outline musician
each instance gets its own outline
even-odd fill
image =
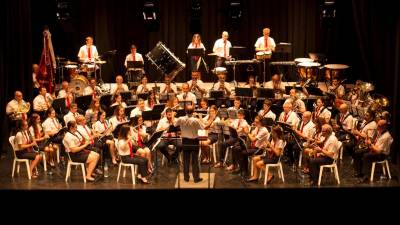
[[[308,111],[307,111],[303,113],[301,122],[299,122],[297,127],[294,131],[294,132],[297,137],[297,143],[296,140],[292,140],[288,141],[287,148],[288,157],[289,161],[288,160],[289,165],[291,165],[296,161],[299,159],[299,154],[302,154],[301,149],[302,151],[303,142],[307,140],[312,138],[315,132],[315,126],[313,122],[312,121],[312,113]],[[297,145],[299,144],[300,146]]]
[[[314,145],[322,145],[324,138],[322,135],[322,127],[324,124],[328,124],[324,118],[320,117],[317,118],[317,119],[313,121],[314,125],[315,131],[313,136],[307,140],[306,144],[304,144],[305,147],[303,156],[303,164],[302,162],[303,168],[303,173],[305,174],[309,174],[309,159],[315,156],[314,151],[313,149]]]
[[[284,93],[285,91],[285,86],[281,80],[281,76],[278,74],[274,74],[271,79],[271,81],[266,82],[264,87],[269,89],[273,89],[275,93]]]
[[[207,99],[203,98],[200,100],[199,110],[207,111],[208,112],[210,108],[209,109]]]
[[[274,122],[276,119],[276,114],[271,111],[272,101],[268,99],[267,98],[264,102],[263,107],[263,109],[258,112],[258,115],[262,117],[260,118],[271,118]]]
[[[84,97],[85,96],[88,95],[92,95],[94,99],[98,97],[99,97],[100,89],[97,85],[96,79],[93,77],[91,78],[90,78],[89,82],[89,86],[85,87],[85,88],[83,92]]]
[[[106,115],[105,111],[98,111],[97,118],[99,118],[93,126],[93,130],[95,134],[99,134],[104,141],[105,139],[105,144],[107,145],[112,159],[112,163],[113,165],[117,165],[117,160],[116,155],[115,144],[113,136],[111,132],[111,130],[112,126],[108,123],[106,119]]]
[[[72,91],[72,88],[69,87],[69,83],[67,81],[63,81],[62,84],[62,88],[58,93],[57,98],[65,98],[65,104],[68,109],[74,101],[74,95]]]
[[[91,142],[85,140],[85,139],[77,130],[77,125],[75,121],[70,121],[67,123],[68,131],[64,137],[63,141],[66,151],[69,152],[70,157],[73,162],[87,163],[86,170],[86,180],[92,182],[96,180],[92,175],[100,157],[98,153],[91,151],[87,149]]]
[[[168,109],[175,110],[173,111],[178,110],[179,110],[183,109],[179,103],[178,99],[176,98],[178,97],[173,97],[169,99],[166,105],[166,106],[161,114],[162,117],[165,117],[166,113],[166,110]],[[176,114],[176,112],[172,112],[175,114]]]
[[[377,133],[377,137],[373,139],[366,140],[366,144],[368,147],[369,151],[363,154],[361,164],[362,171],[361,175],[365,176],[358,182],[364,182],[368,180],[368,176],[372,162],[382,161],[386,159],[390,155],[391,145],[393,143],[393,139],[387,127],[387,120],[379,120],[378,123]]]
[[[359,130],[355,129],[352,130],[353,136],[354,134],[357,140],[357,144],[353,152],[352,151],[352,156],[354,160],[353,164],[356,174],[357,177],[360,177],[362,173],[362,158],[364,154],[364,153],[368,151],[368,146],[365,144],[367,140],[373,140],[375,135],[377,134],[377,124],[375,121],[375,113],[372,111],[367,111],[364,115],[364,119],[362,122]]]
[[[191,101],[193,105],[195,105],[197,104],[197,100],[195,95],[193,93],[189,92],[189,84],[185,83],[182,86],[182,93],[177,96],[178,100],[181,101]]]
[[[176,140],[168,138],[176,138],[176,134],[174,133],[169,133],[167,132],[171,125],[172,126],[173,126],[176,120],[173,113],[172,109],[167,109],[166,112],[165,117],[160,120],[158,124],[155,132],[163,131],[165,132],[164,137],[168,137],[167,138],[163,138],[160,142],[158,146],[159,151],[167,158],[169,164],[177,159],[182,147],[180,143]],[[168,149],[168,145],[175,145],[176,147],[176,151],[171,155],[169,154]]]
[[[259,86],[259,85],[256,81],[256,79],[254,75],[249,75],[247,83],[242,87],[247,88],[253,88],[251,89],[255,90],[260,87]]]
[[[36,141],[38,148],[38,150],[44,151],[48,157],[47,158],[50,163],[51,166],[54,166],[54,157],[53,153],[51,156],[53,157],[50,157],[50,153],[54,152],[52,145],[46,144],[46,140],[50,137],[43,131],[43,128],[41,124],[41,120],[39,115],[35,113],[33,113],[30,118],[28,124],[29,128],[28,128],[31,138]]]
[[[148,82],[148,78],[145,76],[144,75],[141,79],[141,84],[137,87],[136,94],[141,94],[150,92],[152,90],[149,85]]]
[[[258,51],[263,51],[270,52],[275,51],[276,44],[275,43],[274,39],[270,37],[270,29],[268,28],[264,28],[263,31],[263,37],[258,38],[255,44],[255,49],[258,53]]]
[[[286,123],[292,126],[296,126],[299,122],[299,118],[297,114],[297,113],[292,110],[292,103],[290,102],[285,102],[283,105],[283,111],[280,115],[278,121],[281,122]]]
[[[46,113],[46,117],[47,117],[42,124],[44,132],[51,137],[52,137],[58,133],[62,127],[62,126],[56,116],[56,112],[55,111],[52,107],[48,109]]]
[[[248,179],[247,182],[254,182],[258,181],[259,175],[258,171],[261,169],[261,171],[265,170],[265,165],[268,164],[276,164],[281,156],[283,152],[285,145],[285,143],[283,131],[281,127],[277,126],[276,126],[272,129],[271,134],[272,138],[271,142],[266,142],[265,146],[261,147],[265,152],[263,155],[259,156],[255,156],[252,158],[253,162],[253,166],[252,168],[253,172],[253,176]],[[270,183],[274,177],[272,174],[268,173],[267,178],[267,183]]]
[[[214,105],[213,104],[208,112],[208,115],[202,119],[203,125],[204,125],[204,129],[207,130],[208,136],[207,140],[203,141],[200,142],[201,148],[202,148],[202,152],[204,156],[203,163],[208,163],[211,161],[209,151],[205,150],[208,148],[212,145],[218,141],[218,135],[216,125],[220,120],[220,119],[217,115],[218,110],[216,106]]]
[[[99,111],[103,111],[102,110],[100,103],[100,99],[98,98],[94,99],[93,99],[89,107],[89,109],[87,109],[85,113],[85,117],[86,121],[88,121],[91,125],[95,123],[98,119],[97,116]]]
[[[143,122],[143,119],[141,115],[139,115],[132,118],[130,126],[131,130],[132,138],[135,144],[134,148],[138,148],[137,149],[136,151],[139,156],[145,157],[148,161],[148,163],[147,167],[150,174],[153,171],[152,158],[151,152],[149,148],[144,145],[146,144],[143,144],[149,140],[149,135],[146,131],[146,127]]]
[[[39,95],[34,98],[33,103],[33,107],[34,111],[39,112],[44,112],[49,108],[51,107],[51,104],[53,100],[52,96],[48,93],[45,87],[41,87],[40,89],[39,87]]]
[[[11,119],[18,120],[26,120],[27,118],[26,111],[26,113],[22,113],[24,107],[30,107],[30,103],[23,100],[23,95],[21,91],[15,91],[14,95],[14,99],[9,102],[8,103],[6,107],[6,113]]]
[[[201,99],[206,93],[206,90],[204,86],[204,82],[200,79],[201,73],[200,71],[193,70],[191,74],[192,78],[192,79],[187,82],[188,83],[190,92],[191,92],[195,95],[197,99]]]
[[[117,126],[122,123],[126,123],[127,121],[127,119],[125,113],[125,108],[121,106],[117,106],[114,111],[114,114],[109,120],[110,123],[113,128],[112,129],[113,132]]]
[[[149,111],[152,109],[148,107],[147,108],[143,99],[139,99],[137,105],[137,107],[131,111],[130,116],[130,118],[132,118],[139,115],[142,115],[142,112],[145,111]]]
[[[192,38],[192,40],[187,49],[195,49],[202,48],[204,51],[204,53],[206,49],[202,42],[200,34],[194,34]],[[203,59],[202,58],[201,56],[192,56],[191,59],[191,65],[192,71],[197,71],[199,68],[201,63],[201,60],[200,62],[198,61]],[[197,66],[198,64],[199,66]]]
[[[348,94],[348,100],[352,103],[350,104],[354,106],[358,106],[360,105],[360,101],[362,90],[361,86],[363,82],[361,80],[357,80],[354,87]]]
[[[119,133],[118,138],[118,144],[117,149],[123,163],[127,163],[134,164],[138,165],[138,175],[137,177],[145,184],[150,184],[150,183],[147,178],[149,174],[147,169],[148,161],[145,157],[139,156],[138,154],[133,147],[133,143],[131,139],[132,136],[129,125],[123,125]]]
[[[333,93],[336,97],[338,99],[343,99],[343,98],[345,95],[345,89],[343,85],[342,86],[338,78],[333,78],[332,81],[332,85],[328,87],[328,92],[329,92]]]
[[[29,133],[28,128],[28,122],[25,120],[21,120],[17,122],[17,127],[18,131],[16,135],[14,140],[15,150],[16,157],[20,159],[27,159],[31,160],[29,168],[30,172],[32,178],[37,178],[39,174],[37,172],[33,172],[39,162],[42,160],[42,156],[37,152],[35,152],[33,148],[37,146],[37,142],[33,139]]]
[[[32,73],[33,89],[33,95],[35,96],[39,94],[39,90],[40,84],[38,81],[37,77],[40,71],[40,66],[39,68],[38,64],[33,64],[32,69]]]
[[[164,81],[165,82],[160,84],[160,94],[165,94],[163,95],[170,93],[178,93],[176,85],[173,83],[171,83],[171,79],[169,75],[165,75]]]
[[[139,61],[144,62],[142,55],[139,53],[137,53],[137,47],[135,45],[131,45],[131,53],[127,55],[124,63],[125,68],[127,68],[127,61]]]
[[[353,120],[353,116],[349,113],[348,106],[348,105],[344,103],[339,106],[339,113],[336,119],[336,124],[333,125],[333,130],[334,128],[335,132],[339,131],[339,128],[341,128],[347,131],[351,131],[353,128],[354,123]],[[340,138],[339,139],[340,141]]]
[[[232,46],[231,42],[228,40],[229,36],[228,32],[227,31],[223,31],[221,39],[218,39],[215,43],[213,47],[213,52],[217,55],[215,68],[216,67],[220,67],[224,64],[225,60],[229,60],[231,58],[230,53],[229,51]]]
[[[111,91],[110,91],[112,95],[114,95],[121,92],[128,92],[129,90],[128,86],[124,83],[123,82],[123,77],[121,75],[117,75],[116,78],[116,84],[111,87]]]
[[[178,118],[174,123],[175,127],[179,126],[181,130],[182,144],[184,146],[183,153],[184,180],[187,182],[190,180],[189,174],[190,158],[192,165],[192,172],[193,178],[195,183],[201,182],[203,180],[200,176],[200,170],[198,161],[199,155],[199,147],[198,130],[205,129],[201,121],[193,116],[194,110],[194,106],[190,105],[186,107],[186,116]]]
[[[147,100],[145,102],[145,107],[150,108],[152,110],[154,106],[155,105],[160,103],[158,99],[152,90],[151,92],[150,90]]]
[[[115,106],[120,105],[124,108],[128,107],[127,106],[125,102],[124,103],[122,97],[120,93],[115,93],[117,94],[114,94],[113,98],[113,102],[110,107],[114,107]]]
[[[212,90],[219,91],[223,91],[225,96],[228,97],[231,95],[231,87],[229,83],[225,82],[226,78],[226,76],[225,72],[220,72],[217,74],[218,78],[218,82],[213,84],[213,86]]]
[[[324,124],[322,127],[322,135],[324,138],[324,142],[322,143],[322,147],[318,146],[314,147],[313,149],[317,152],[315,158],[311,158],[309,162],[310,172],[310,177],[311,181],[308,185],[313,185],[317,184],[319,172],[320,172],[320,166],[323,165],[332,164],[334,160],[335,157],[337,157],[338,145],[338,140],[334,134],[333,133],[332,127],[328,124]]]
[[[294,88],[290,90],[290,96],[287,100],[286,98],[285,104],[287,102],[291,102],[293,107],[293,111],[295,111],[297,113],[302,113],[306,111],[306,109],[304,101],[299,98],[298,97],[296,90]]]
[[[68,124],[69,121],[76,121],[76,119],[80,114],[78,112],[78,107],[76,103],[72,103],[68,113],[63,117],[65,124]]]
[[[95,59],[98,58],[98,53],[97,49],[95,45],[93,45],[93,38],[91,37],[86,37],[86,44],[81,47],[78,54],[79,60],[83,62],[94,62]]]
[[[325,102],[320,96],[316,101],[316,105],[315,109],[313,113],[313,121],[320,117],[324,118],[326,121],[326,123],[329,123],[331,118],[331,113],[329,109],[325,106]]]

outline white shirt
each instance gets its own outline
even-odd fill
[[[160,119],[156,128],[156,132],[161,131],[163,131],[169,128],[171,126],[169,125],[173,125],[175,123],[176,119],[173,119],[171,123],[171,124],[168,121],[167,117],[162,118],[161,121]]]
[[[334,157],[332,158],[336,158],[338,150],[338,140],[334,134],[332,133],[328,139],[327,142],[326,140],[322,149],[326,151],[334,153]]]
[[[213,48],[213,52],[217,54],[217,56],[221,57],[225,57],[224,55],[224,51],[226,54],[226,56],[227,56],[231,55],[229,53],[230,49],[232,46],[231,42],[228,39],[226,42],[226,44],[225,44],[223,39],[221,38],[216,41]],[[225,50],[224,49],[225,47]]]
[[[104,123],[99,120],[93,125],[94,131],[95,131],[101,134],[105,131],[110,127],[110,125],[107,121],[106,119],[104,122]]]
[[[127,61],[134,61],[133,58],[133,57],[132,53],[131,53],[127,55],[124,63],[125,67],[127,67]],[[144,62],[142,55],[140,53],[136,53],[135,56],[135,61],[140,61]]]
[[[16,151],[23,150],[25,149],[19,148],[20,145],[24,145],[28,144],[32,142],[31,138],[28,132],[28,131],[21,131],[17,133],[14,140],[15,145],[15,149]]]
[[[314,111],[314,115],[315,119],[321,117],[325,119],[327,123],[328,122],[329,123],[331,117],[331,113],[326,107],[323,107],[319,108],[318,110],[318,108]]]
[[[140,132],[139,132],[141,137],[142,145],[144,141],[148,139],[149,135],[149,134],[146,133],[146,127],[147,126],[144,125],[140,126]],[[137,130],[133,129],[132,125],[131,128],[131,132],[132,138],[137,144],[138,140],[138,134]]]
[[[254,48],[266,48],[265,43],[265,37],[263,36],[261,37],[259,37],[256,42],[254,46],[256,47]],[[276,46],[274,39],[270,37],[269,36],[267,42],[268,46],[267,47],[271,49],[274,49]]]
[[[340,86],[336,88],[336,89],[335,91],[333,86],[329,86],[328,90],[331,92],[334,92],[337,97],[340,96],[342,96],[342,98],[345,94],[345,89],[342,85],[338,85]]]
[[[122,83],[121,86],[121,88],[120,87],[119,92],[128,92],[129,90],[128,86],[126,84]],[[112,84],[111,87],[110,93],[114,95],[116,92],[118,88],[118,85],[116,84]],[[120,89],[122,88],[122,90]]]
[[[190,80],[186,83],[189,85],[189,89],[194,95],[195,93],[196,98],[200,99],[201,97],[202,99],[203,95],[199,90],[192,88],[193,82],[193,80]],[[205,90],[204,82],[203,81],[198,79],[196,82],[198,87],[203,90]]]
[[[78,54],[79,59],[85,61],[89,61],[94,62],[94,59],[97,58],[98,58],[98,52],[96,46],[94,45],[91,46],[91,59],[89,59],[88,54],[88,49],[87,45],[85,45],[81,47]]]
[[[266,81],[264,88],[270,89],[274,89],[274,85],[272,80],[267,82]],[[279,82],[278,87],[279,90],[285,91],[285,84],[284,86],[283,82]]]
[[[215,131],[215,123],[221,122],[220,121],[220,119],[217,115],[214,120],[210,126],[208,130],[209,135],[211,133],[215,133],[216,129]],[[207,116],[203,118],[203,120],[204,126],[208,124],[209,123],[208,119],[209,121],[209,115],[207,115]]]
[[[338,120],[338,125],[341,124],[342,124],[342,127],[346,130],[352,130],[353,128],[354,122],[353,124],[353,119],[352,115],[351,115],[347,112],[346,114],[342,116],[342,114],[340,113],[338,118],[339,122]],[[343,118],[343,122],[342,120]]]
[[[270,110],[265,114],[265,112],[263,109],[259,111],[258,115],[264,118],[271,118],[274,122],[276,119],[276,114],[274,113]]]
[[[383,154],[388,155],[390,154],[391,146],[392,142],[393,144],[393,139],[390,133],[388,131],[382,134],[383,135],[378,135],[375,145],[377,146],[377,148],[381,150]]]
[[[62,127],[62,126],[59,122],[57,118],[52,118],[48,117],[42,124],[44,131],[46,134],[51,133],[58,132]]]
[[[34,88],[39,88],[40,86],[40,85],[37,80],[37,74],[33,73],[32,74],[32,79],[34,87],[33,85]]]
[[[272,139],[271,142],[271,144],[274,148],[281,149],[281,155],[283,152],[283,150],[285,146],[285,141],[281,139],[277,139],[279,140],[275,143],[274,139]]]
[[[137,91],[136,92],[137,94],[146,93],[152,90],[148,84],[145,85],[141,84],[137,87]]]
[[[266,146],[266,142],[269,138],[270,135],[267,129],[268,128],[262,127],[260,128],[256,127],[251,133],[256,139],[254,143],[255,147],[257,148],[261,148]]]
[[[283,122],[289,124],[293,126],[293,125],[297,125],[298,124],[300,120],[297,114],[298,113],[296,113],[292,111],[290,111],[286,116],[285,118],[285,112],[282,112],[279,117],[279,122]]]
[[[190,101],[195,105],[197,104],[197,100],[195,95],[193,93],[189,92],[187,93],[182,93],[177,96],[178,100],[181,101]]]
[[[368,123],[365,121],[364,121],[361,127],[362,127],[361,133],[362,131],[362,133],[367,135],[370,139],[372,139],[374,135],[377,130],[377,123],[374,121],[372,121]]]
[[[224,82],[224,85],[225,89],[223,90],[225,94],[227,94],[226,91],[226,89],[230,91],[232,94],[232,89],[229,83],[228,82]],[[213,90],[218,91],[219,91],[220,87],[220,82],[218,82],[214,84],[214,86]]]
[[[297,100],[293,101],[293,98],[289,98],[285,100],[284,104],[289,102],[292,103],[293,111],[299,112],[303,112],[306,111],[305,103],[300,99],[295,99]]]
[[[91,86],[87,86],[84,90],[83,95],[93,95],[93,91],[94,91],[92,87]],[[101,92],[99,91],[99,87],[96,86],[95,88],[97,93]]]
[[[82,126],[84,125],[77,125],[77,131],[86,139],[84,140],[89,140],[87,141],[91,140],[90,135],[92,135],[92,132],[90,128],[86,125]]]
[[[124,108],[127,108],[127,106],[125,102],[122,102],[121,104],[117,102],[115,102],[109,107],[113,107],[119,105],[120,105]]]
[[[76,121],[76,117],[79,116],[79,113],[75,112],[77,113],[72,113],[70,110],[63,118],[66,126],[67,126],[69,121]]]
[[[59,91],[58,94],[57,98],[66,98],[67,94],[66,90],[63,89]]]
[[[28,130],[29,130],[31,137],[36,138],[35,132],[33,126],[30,126]],[[39,133],[40,135],[43,131],[43,130],[42,126],[39,126]],[[41,137],[42,136],[38,137],[41,138]]]
[[[150,104],[149,100],[145,100],[145,107],[152,109],[152,108]],[[155,104],[159,104],[159,101],[156,99],[153,104],[154,104],[153,107]]]
[[[202,48],[202,49],[206,50],[205,45],[204,47],[203,43],[199,43],[201,44],[198,46],[194,45],[196,44],[190,43],[188,47],[188,49]]]
[[[201,123],[199,119],[193,117],[183,116],[185,117],[180,117],[175,121],[174,126],[180,126],[181,132],[181,136],[182,138],[186,138],[193,139],[198,138],[198,130],[200,130],[204,129],[204,127],[202,123]]]
[[[66,133],[63,140],[64,145],[67,152],[70,152],[70,149],[73,148],[81,146],[81,142],[85,139],[77,132],[76,132],[73,134],[69,132],[66,132]]]
[[[299,123],[298,130],[302,132],[302,134],[309,138],[312,138],[314,135],[316,131],[315,128],[315,124],[311,121],[310,121],[307,123],[306,124],[302,121]],[[303,127],[303,130],[300,129]]]
[[[160,94],[167,94],[166,87],[167,85],[165,83],[161,83],[160,86]],[[173,92],[176,93],[177,93],[177,87],[174,83],[170,83],[170,86]]]
[[[109,122],[113,128],[112,127],[113,132],[115,129],[119,124],[127,122],[126,118],[124,118],[124,119],[120,121],[121,120],[118,120],[116,116],[112,116],[109,120]]]
[[[128,145],[129,140],[118,139],[118,144],[115,146],[117,146],[118,154],[121,156],[129,156],[130,154],[130,150],[129,143]]]
[[[46,98],[42,95],[37,95],[33,101],[33,107],[35,111],[46,111],[48,109],[47,102],[51,102],[53,99],[49,93],[46,93]]]
[[[150,108],[145,106],[144,110],[141,110],[139,107],[137,107],[131,111],[130,116],[130,118],[132,118],[139,115],[143,115],[142,114],[143,111],[148,111],[152,110]]]
[[[233,125],[231,126],[237,130],[239,130],[238,135],[241,136],[246,136],[248,135],[244,132],[244,128],[246,128],[250,129],[249,125],[245,119],[234,119],[231,125]]]
[[[7,104],[6,109],[6,113],[9,114],[19,111],[17,110],[23,106],[21,105],[28,103],[23,100],[22,100],[20,104],[19,104],[17,100],[14,99],[12,100]]]

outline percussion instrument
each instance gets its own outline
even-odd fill
[[[152,51],[146,54],[146,56],[151,63],[153,65],[161,72],[170,76],[172,81],[178,73],[184,69],[186,65],[179,60],[162,42],[158,42],[157,44]]]
[[[324,66],[326,68],[325,75],[326,80],[331,80],[335,78],[340,78],[341,74],[342,71],[349,68],[349,66],[348,65],[340,64],[328,64]]]
[[[70,84],[70,86],[78,96],[79,96],[83,95],[84,89],[88,86],[89,82],[86,77],[85,77],[81,75],[78,75],[74,77],[76,78],[71,79]]]
[[[261,60],[270,59],[272,54],[271,51],[261,51],[257,52],[255,57],[257,60]]]
[[[227,69],[224,67],[217,67],[211,71],[215,74],[226,74],[227,73]]]
[[[299,75],[303,79],[310,79],[315,80],[317,79],[318,69],[321,64],[320,63],[312,62],[302,62],[298,64],[297,63]]]
[[[306,62],[310,63],[315,61],[314,60],[310,58],[297,58],[294,60],[296,64],[303,63],[308,63]]]

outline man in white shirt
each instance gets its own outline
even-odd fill
[[[145,103],[143,99],[139,99],[137,105],[137,107],[131,111],[130,116],[130,118],[132,118],[142,114],[143,111],[148,111],[152,110],[150,108],[145,106]]]
[[[65,98],[65,105],[68,109],[70,106],[74,101],[74,96],[72,92],[72,88],[69,87],[69,83],[67,81],[63,81],[62,84],[62,88],[58,93],[57,98]]]
[[[200,71],[192,71],[192,80],[190,80],[187,82],[189,86],[189,90],[195,95],[197,99],[200,99],[204,97],[202,96],[206,94],[206,90],[204,86],[204,82],[200,79],[201,73]]]
[[[119,94],[121,92],[125,92],[129,91],[129,90],[128,86],[124,83],[123,82],[123,77],[121,75],[117,75],[115,81],[116,81],[116,85],[115,83],[111,88],[111,93],[112,95]]]
[[[97,88],[97,83],[95,78],[91,78],[89,81],[89,86],[87,86],[84,90],[83,95],[92,95],[94,99],[99,96],[100,91],[99,88],[98,86]]]
[[[223,91],[225,96],[225,97],[229,97],[231,94],[231,87],[229,83],[225,82],[226,76],[226,74],[221,72],[222,73],[217,74],[218,76],[219,81],[216,83],[214,83],[212,90],[219,91]]]
[[[97,49],[95,45],[93,45],[93,38],[91,37],[86,37],[86,44],[81,47],[78,54],[80,61],[85,62],[94,62],[95,59],[98,58],[98,53]]]
[[[126,57],[124,64],[126,69],[127,67],[127,61],[139,61],[144,62],[142,55],[139,53],[137,53],[137,47],[135,45],[131,45],[131,53],[126,56]]]
[[[53,99],[49,93],[47,93],[47,91],[45,87],[41,87],[39,90],[39,95],[35,97],[35,98],[33,101],[33,107],[34,111],[39,112],[44,112],[49,108],[51,107],[51,102],[52,104]]]
[[[188,101],[192,102],[193,105],[196,105],[197,103],[196,97],[193,93],[189,92],[189,85],[186,83],[185,82],[182,86],[182,93],[177,96],[177,97],[180,102],[184,101]]]
[[[63,117],[65,124],[68,124],[69,121],[76,121],[76,118],[81,115],[77,112],[78,109],[77,104],[73,103],[74,104],[71,104],[69,112]]]
[[[297,113],[302,113],[306,111],[305,103],[299,98],[298,98],[297,94],[296,89],[291,89],[290,92],[290,96],[287,100],[286,98],[285,104],[286,102],[290,102],[292,103],[293,111]]]
[[[223,65],[225,61],[230,59],[230,49],[232,46],[231,42],[228,40],[229,36],[228,32],[227,31],[223,31],[221,39],[218,39],[215,43],[213,48],[213,52],[217,55],[215,68],[216,67],[219,67]]]
[[[271,118],[274,122],[276,119],[276,114],[271,111],[270,109],[272,105],[272,104],[271,100],[267,99],[264,101],[263,108],[263,109],[259,111],[258,115],[262,117],[260,118]]]
[[[277,74],[274,74],[272,77],[271,81],[266,82],[264,86],[264,88],[273,89],[275,93],[284,93],[285,91],[285,86],[281,80],[281,76]]]
[[[28,118],[27,117],[26,113],[22,113],[22,112],[24,109],[25,108],[30,107],[30,103],[23,100],[23,95],[21,91],[15,91],[14,95],[14,99],[9,102],[6,107],[6,113],[11,119],[16,120],[25,120]]]
[[[333,78],[332,81],[332,85],[328,87],[328,91],[332,93],[337,97],[335,98],[342,99],[345,95],[345,89],[343,85],[341,85],[338,78]]]
[[[176,85],[171,82],[171,79],[169,75],[165,75],[164,81],[165,82],[160,84],[160,94],[164,94],[163,95],[170,93],[177,93],[177,89]]]
[[[242,109],[241,104],[241,98],[239,97],[235,97],[234,101],[234,105],[228,108],[228,111],[233,111],[237,112],[238,110]]]
[[[275,49],[276,45],[274,39],[270,37],[270,29],[268,28],[264,28],[263,31],[263,36],[257,39],[256,43],[255,44],[255,49],[258,53],[258,51],[263,51],[269,53],[276,50]]]
[[[297,113],[292,111],[292,104],[291,102],[287,102],[283,104],[283,111],[280,115],[278,121],[281,122],[291,125],[294,129],[299,122],[299,118],[297,114]]]
[[[166,157],[169,163],[177,159],[182,146],[180,144],[175,138],[177,137],[176,133],[165,133],[163,138],[161,139],[159,144],[157,146],[158,150]],[[156,132],[162,131],[166,131],[171,126],[173,126],[176,120],[174,116],[174,112],[169,107],[166,111],[166,116],[161,119],[158,124],[156,130]],[[171,156],[168,150],[168,145],[173,145],[177,146],[175,151]]]

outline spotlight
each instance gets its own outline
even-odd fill
[[[323,19],[332,19],[336,17],[336,12],[335,1],[333,0],[325,0],[323,5],[322,6],[322,15],[321,15]]]
[[[143,8],[143,19],[146,21],[156,21],[157,19],[157,15],[156,8],[154,3],[149,1],[150,2],[145,2]]]
[[[242,17],[243,11],[242,9],[242,5],[240,1],[231,1],[229,4],[229,15],[230,19],[235,20],[240,20]]]

